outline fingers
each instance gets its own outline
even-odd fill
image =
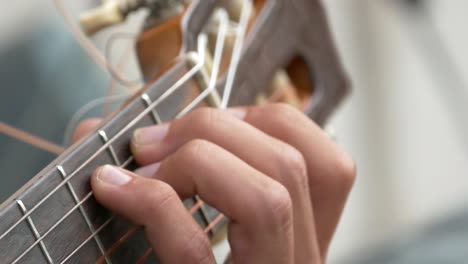
[[[315,223],[322,256],[326,256],[327,250],[335,230],[355,177],[355,168],[354,163],[349,156],[339,149],[335,143],[316,125],[302,113],[293,107],[283,104],[274,104],[263,107],[253,107],[248,109],[248,113],[245,120],[262,131],[291,145],[301,152],[305,159],[307,166],[310,194],[314,210]]]
[[[168,185],[159,181],[139,177],[129,172],[110,166],[104,166],[97,170],[93,176],[91,182],[96,199],[102,204],[120,215],[144,227],[149,241],[162,263],[215,263],[210,244],[207,237],[190,215],[174,190]]]
[[[80,139],[87,135],[87,134],[91,132],[101,123],[102,119],[97,118],[93,118],[93,119],[86,120],[79,124],[74,133],[72,137],[72,142],[76,142]]]
[[[186,144],[162,162],[155,176],[159,180],[166,182],[170,185],[183,197],[190,197],[197,194],[205,201],[219,210],[231,220],[229,237],[233,251],[235,263],[294,263],[292,202],[288,191],[280,184],[256,170],[234,155],[214,144],[204,140],[194,140]]]
[[[245,118],[246,112],[241,109],[233,110],[229,113],[207,108],[203,108],[195,111],[183,118],[161,126],[154,126],[137,131],[132,144],[133,151],[136,159],[142,164],[148,164],[157,162],[175,151],[188,142],[197,139],[202,139],[213,143],[226,150],[264,174],[269,176],[286,187],[292,199],[294,219],[294,231],[296,243],[296,263],[307,263],[319,255],[311,203],[309,197],[309,190],[306,164],[301,153],[294,148],[264,133],[239,119]],[[154,165],[136,172],[148,175],[154,174]]]

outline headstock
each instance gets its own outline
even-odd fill
[[[208,28],[219,22],[213,20],[213,16],[219,8],[227,11],[231,23],[239,23],[245,7],[251,4],[245,37],[235,73],[232,77],[232,95],[230,99],[230,105],[258,103],[260,98],[268,98],[276,92],[271,87],[277,79],[287,80],[295,89],[290,90],[295,96],[294,101],[316,122],[323,125],[349,91],[348,81],[339,61],[326,20],[325,12],[319,0],[195,0],[191,1],[173,0],[147,0],[125,1],[130,3],[120,16],[122,21],[133,10],[146,7],[151,12],[137,41],[136,49],[142,72],[146,80],[152,80],[177,59],[191,52],[197,52],[197,38]],[[222,93],[229,77],[227,64],[233,63],[224,55],[216,86],[217,92]],[[102,28],[107,20],[96,21],[96,11],[91,20],[88,14],[82,21],[87,31],[94,32]],[[208,50],[209,57],[213,59],[214,47]],[[229,48],[228,37],[225,42],[225,53],[234,43]],[[206,67],[207,75],[211,73],[211,67]],[[236,29],[231,27],[231,31]]]
[[[273,80],[276,73],[282,69],[286,69],[297,89],[303,89],[303,94],[312,96],[304,107],[304,111],[319,124],[323,124],[347,93],[349,88],[346,76],[337,57],[331,37],[323,8],[319,0],[270,0],[268,1],[253,1],[258,10],[255,18],[246,38],[246,42],[239,63],[238,71],[235,78],[232,102],[238,104],[253,103],[253,99],[264,92]],[[196,36],[200,33],[214,9],[227,1],[220,0],[201,0],[194,3],[188,11],[183,23],[184,39],[184,51],[194,50]]]
[[[0,258],[7,263],[36,263],[39,258],[59,263],[69,262],[157,263],[151,253],[140,229],[100,207],[93,197],[89,184],[89,177],[96,168],[105,164],[113,164],[132,170],[135,166],[128,146],[133,131],[137,128],[176,118],[203,103],[222,108],[231,105],[243,105],[261,103],[270,97],[295,103],[319,124],[323,124],[348,91],[347,82],[336,55],[320,0],[260,0],[251,2],[246,0],[195,0],[189,3],[181,0],[120,0],[119,2],[105,1],[105,8],[86,17],[84,21],[90,32],[123,20],[131,11],[143,7],[150,8],[150,15],[143,31],[139,36],[136,47],[142,72],[148,84],[119,111],[107,119],[97,131],[72,146],[8,200],[0,206]],[[185,205],[193,210],[195,219],[209,235],[214,235],[223,224],[223,216],[196,198],[186,200]],[[277,84],[278,80],[292,87],[284,90]]]

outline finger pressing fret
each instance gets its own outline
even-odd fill
[[[59,155],[64,152],[65,149],[63,147],[36,136],[21,130],[8,125],[0,121],[0,134],[4,134],[18,140],[31,145],[39,149],[55,154]]]

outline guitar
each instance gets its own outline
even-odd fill
[[[237,1],[203,0],[189,2],[172,0],[161,1],[137,0],[111,4],[109,0],[103,8],[85,17],[83,21],[84,29],[89,32],[95,32],[106,26],[124,20],[127,15],[139,8],[148,8],[150,13],[143,30],[139,35],[136,46],[139,62],[146,84],[112,116],[108,118],[95,132],[73,145],[0,206],[0,257],[3,263],[157,263],[157,259],[145,238],[142,229],[102,208],[95,200],[89,184],[90,175],[98,166],[112,164],[131,170],[137,168],[128,146],[133,131],[137,128],[160,123],[179,117],[199,106],[209,106],[223,109],[229,106],[260,104],[269,101],[285,101],[303,109],[306,114],[320,125],[324,124],[348,92],[348,82],[335,51],[322,6],[318,0],[279,0]],[[223,215],[196,196],[183,202],[195,219],[209,237],[215,237],[229,221]]]

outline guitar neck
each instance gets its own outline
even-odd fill
[[[128,145],[133,131],[137,128],[173,119],[192,98],[191,88],[196,86],[190,78],[184,78],[191,69],[183,60],[179,61],[155,83],[148,87],[94,133],[74,145],[0,207],[0,257],[3,263],[90,263],[95,261],[126,263],[157,263],[149,248],[142,230],[105,210],[94,200],[89,184],[89,179],[94,170],[103,164],[114,164],[131,170],[135,167]],[[323,10],[319,0],[274,0],[258,2],[264,4],[246,37],[246,44],[233,49],[232,59],[233,71],[218,79],[217,87],[235,87],[230,98],[231,105],[250,105],[264,93],[279,70],[299,68],[303,74],[296,78],[297,84],[306,83],[304,91],[310,98],[306,98],[305,113],[322,126],[349,90],[348,82],[335,51]],[[174,28],[182,29],[182,39],[175,38],[183,44],[181,55],[197,50],[199,37],[221,0],[205,1],[195,1],[184,16],[184,23],[175,24]],[[226,222],[216,210],[193,198],[184,202],[193,213],[195,219],[212,237]],[[147,47],[139,45],[142,52],[147,49],[150,55],[160,47],[158,43],[149,43]],[[144,74],[155,72],[159,65],[147,64],[143,61]],[[183,78],[186,82],[172,94],[167,94]],[[296,59],[303,62],[294,68]]]
[[[143,256],[149,248],[142,231],[134,228],[131,224],[107,211],[96,202],[92,194],[89,183],[90,176],[95,169],[104,164],[112,164],[132,170],[135,166],[128,144],[133,131],[137,128],[152,125],[161,121],[167,121],[174,118],[186,101],[190,91],[190,82],[183,85],[153,109],[149,107],[171,87],[183,77],[189,69],[184,62],[180,61],[159,80],[142,92],[93,134],[77,143],[69,150],[58,158],[0,207],[0,257],[4,263],[37,263],[38,259],[48,263],[60,263],[65,261],[85,263],[95,262],[99,259],[110,262],[115,258],[121,263],[133,263]],[[194,218],[209,235],[213,236],[222,228],[226,221],[217,211],[196,198],[184,201],[187,208],[193,212]]]

